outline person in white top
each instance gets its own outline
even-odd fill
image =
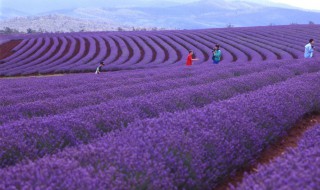
[[[310,39],[308,44],[305,46],[305,50],[304,57],[307,58],[311,58],[313,57],[314,47],[314,39]]]
[[[102,68],[104,65],[104,63],[105,62],[101,61],[99,66],[97,68],[95,74],[100,74],[101,70],[102,72]]]

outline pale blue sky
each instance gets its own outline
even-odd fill
[[[29,13],[35,13],[46,12],[52,10],[67,9],[81,7],[105,7],[134,6],[151,5],[155,4],[156,6],[165,4],[170,4],[170,2],[175,3],[185,3],[192,2],[198,0],[26,0],[0,0],[0,7],[10,8],[18,10]],[[273,3],[280,3],[301,8],[302,9],[307,9],[320,10],[320,0],[304,0],[306,1],[298,0],[241,0],[243,1],[247,1],[265,4],[266,5],[273,5]],[[233,1],[237,2],[239,0],[227,0],[229,1]],[[214,2],[215,0],[209,0]],[[217,0],[217,3],[221,0]]]
[[[270,0],[273,2],[286,4],[297,7],[305,9],[318,10],[320,10],[320,0]]]

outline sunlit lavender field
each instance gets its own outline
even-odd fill
[[[215,189],[238,171],[255,163],[260,154],[273,143],[284,137],[293,126],[306,115],[320,112],[320,57],[316,53],[313,59],[303,59],[304,46],[311,37],[320,43],[320,25],[291,25],[262,27],[172,31],[134,32],[107,32],[13,35],[1,36],[0,87],[0,189]],[[296,147],[267,166],[261,166],[256,174],[246,175],[242,183],[232,189],[316,189],[320,187],[319,144],[319,125],[306,133]],[[211,51],[215,44],[220,44],[223,55],[220,64],[212,64]],[[199,60],[189,67],[184,66],[190,48]],[[101,60],[107,64],[100,75],[93,74]]]

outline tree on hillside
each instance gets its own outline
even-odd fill
[[[36,31],[30,28],[28,28],[27,31],[28,34],[35,33]]]
[[[9,28],[10,27],[6,27],[5,26],[4,31],[5,34],[9,34],[13,33],[13,29]]]
[[[225,27],[229,28],[233,28],[234,26],[231,24],[229,24]]]

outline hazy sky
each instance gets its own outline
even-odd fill
[[[111,7],[128,6],[132,6],[153,5],[153,4],[157,5],[170,4],[170,2],[175,3],[185,3],[192,2],[198,0],[0,0],[0,8],[4,7],[6,8],[10,8],[18,10],[29,13],[33,13],[46,12],[52,10],[66,9],[80,7]],[[274,3],[280,3],[301,8],[306,9],[320,10],[320,0],[241,0],[243,1],[247,1],[266,4],[266,5]],[[233,1],[237,2],[237,0],[227,0],[229,1]],[[215,1],[219,2],[219,0],[210,0]]]
[[[320,0],[271,0],[272,2],[281,3],[287,4],[293,6],[305,9],[320,10]]]

